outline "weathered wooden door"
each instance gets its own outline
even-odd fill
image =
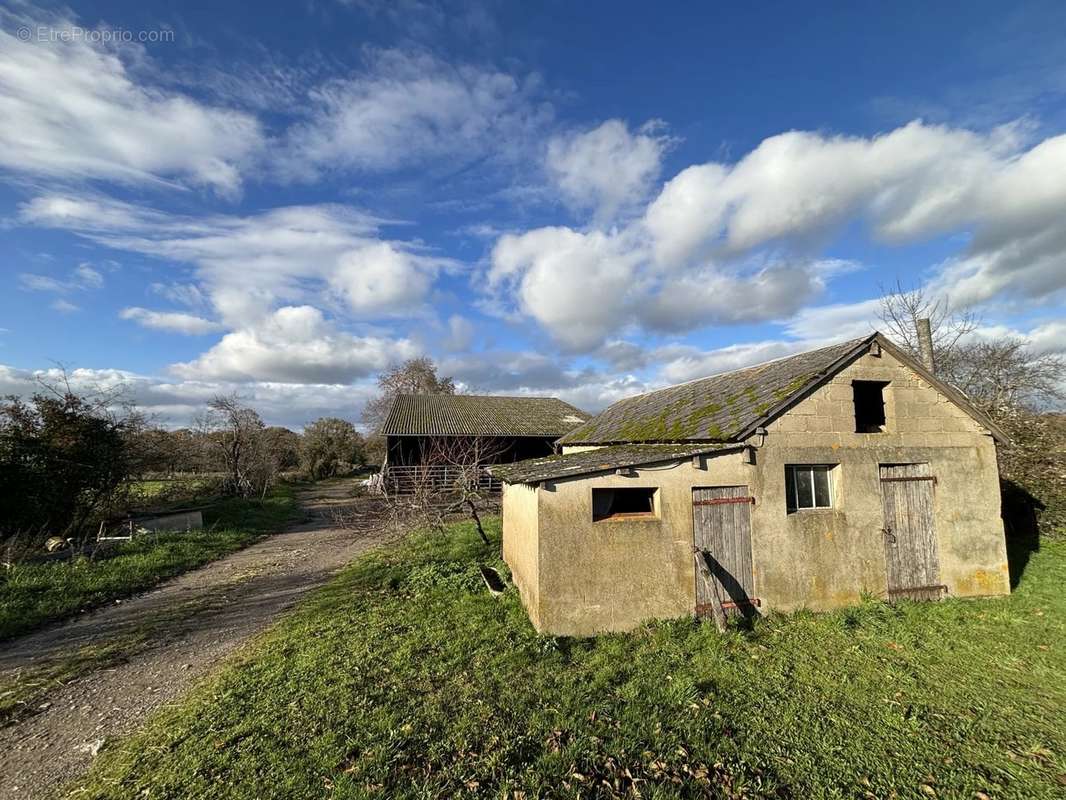
[[[753,501],[746,486],[693,488],[693,510],[694,554],[696,562],[696,614],[702,616],[713,615],[716,603],[728,613],[750,613],[758,602],[754,595],[750,518]]]
[[[933,492],[936,478],[931,475],[928,463],[915,464],[881,465],[880,472],[884,517],[883,535],[885,546],[887,573],[887,586],[889,599],[940,599],[947,588],[940,583],[939,556],[934,524],[933,505]]]

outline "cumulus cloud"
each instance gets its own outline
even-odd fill
[[[235,194],[241,187],[240,167],[261,147],[263,139],[257,120],[242,113],[207,106],[187,96],[138,83],[130,74],[128,63],[144,56],[140,50],[92,44],[86,37],[70,37],[70,41],[40,41],[35,37],[25,42],[0,29],[0,168],[19,173],[66,179],[104,179],[130,183],[158,183],[176,180],[207,186],[225,194]],[[4,12],[0,18],[6,27],[25,26],[34,31],[43,21]],[[72,21],[60,18],[46,20],[49,29],[70,32]]]
[[[493,251],[489,279],[490,288],[509,291],[519,312],[535,319],[564,349],[577,352],[595,351],[611,338],[634,328],[675,334],[714,325],[788,318],[824,289],[824,274],[834,271],[836,261],[820,272],[820,262],[762,265],[735,264],[707,265],[680,275],[666,275],[656,268],[645,241],[631,227],[619,233],[583,232],[556,226],[501,237]]]
[[[689,167],[670,180],[645,212],[645,223],[656,259],[663,267],[676,268],[701,258],[731,256],[771,245],[801,246],[819,241],[855,218],[864,219],[875,237],[891,245],[920,241],[948,233],[973,231],[968,246],[941,266],[934,288],[950,291],[957,304],[980,303],[1003,293],[1033,299],[1066,288],[1066,234],[1058,222],[1066,212],[1066,185],[1054,177],[1066,170],[1066,136],[1052,137],[1029,147],[1025,125],[1008,125],[984,134],[916,121],[885,134],[869,138],[834,136],[794,131],[769,138],[734,165],[711,163]]]
[[[122,310],[119,315],[122,319],[134,321],[144,327],[159,330],[173,332],[188,335],[201,335],[221,330],[222,326],[215,322],[195,315],[181,312],[172,312],[152,310],[139,307],[127,307]]]
[[[558,343],[571,350],[593,350],[629,328],[679,334],[710,325],[788,320],[818,298],[835,275],[857,268],[852,262],[817,258],[833,235],[859,219],[877,241],[898,246],[961,233],[966,237],[959,253],[934,267],[927,289],[934,295],[948,295],[957,307],[1010,297],[1026,302],[1055,302],[1066,288],[1066,184],[1057,177],[1066,171],[1066,135],[1031,144],[1029,127],[1017,123],[982,133],[917,121],[874,137],[832,136],[798,130],[770,137],[734,164],[709,162],[688,167],[667,182],[639,219],[605,233],[555,227],[503,235],[492,252],[489,287],[509,286],[512,294],[495,303],[535,319]],[[558,141],[550,149],[559,166],[560,186],[586,192],[569,198],[602,210],[610,185],[579,179],[597,159],[578,156],[613,130],[609,124],[568,143]],[[865,329],[870,307],[840,311],[850,330]],[[792,324],[803,328],[808,322],[800,315]],[[614,125],[615,138],[629,134]]]
[[[188,380],[263,381],[294,383],[347,383],[379,371],[392,363],[417,355],[417,349],[407,339],[391,340],[374,336],[357,336],[338,330],[327,321],[319,309],[309,306],[280,307],[266,318],[244,328],[228,333],[213,347],[193,361],[173,365],[170,370],[177,376]]]
[[[281,169],[296,178],[311,179],[324,169],[388,170],[455,158],[471,160],[512,148],[517,153],[551,116],[550,106],[536,102],[531,93],[536,81],[520,81],[508,73],[467,65],[448,63],[424,53],[409,53],[396,50],[367,51],[367,68],[357,74],[329,81],[310,92],[308,120],[289,129],[285,151],[281,157]]]
[[[412,299],[421,300],[428,291],[431,279],[425,267],[412,255],[387,242],[378,242],[362,248],[350,251],[341,256],[329,282],[343,297],[354,312],[361,315],[382,316],[411,309]]]
[[[631,133],[625,122],[616,119],[607,121],[592,130],[556,136],[549,141],[545,163],[549,176],[561,192],[565,202],[577,210],[593,212],[596,221],[602,223],[613,219],[617,213],[631,208],[645,198],[653,182],[658,178],[663,153],[670,140],[657,133],[663,124],[655,122],[646,124],[636,133]]]
[[[630,250],[619,237],[599,232],[581,233],[565,227],[553,227],[534,230],[521,235],[504,235],[493,249],[489,285],[498,290],[504,288],[514,293],[520,310],[539,321],[564,348],[577,351],[593,349],[624,323],[641,255]]]
[[[775,265],[746,276],[709,268],[695,271],[683,277],[665,282],[662,288],[639,313],[647,328],[670,332],[682,332],[711,324],[732,324],[780,319],[791,316],[824,288],[822,279],[811,265]]]

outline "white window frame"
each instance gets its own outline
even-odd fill
[[[833,473],[837,465],[829,464],[787,464],[786,469],[786,509],[788,513],[832,509],[834,505],[834,480]],[[800,496],[797,473],[809,471],[811,478],[812,501],[815,505],[807,506],[802,506]],[[820,472],[824,470],[826,477],[828,501],[828,505],[817,505],[817,498],[818,493],[815,484],[815,470]],[[791,496],[796,499],[794,506],[789,503],[789,497],[788,484],[791,480]]]

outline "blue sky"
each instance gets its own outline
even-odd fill
[[[879,287],[900,280],[982,315],[982,335],[1016,334],[1041,351],[1066,351],[1066,231],[1066,9],[1060,4],[801,4],[461,3],[318,0],[269,6],[216,2],[0,4],[0,229],[5,255],[0,279],[0,393],[23,393],[59,362],[83,385],[126,384],[136,400],[168,425],[187,421],[213,393],[238,391],[272,422],[298,427],[323,413],[357,419],[381,367],[414,354],[429,354],[468,391],[558,395],[592,411],[628,394],[863,334],[875,325]]]

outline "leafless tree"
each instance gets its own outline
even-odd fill
[[[938,371],[951,375],[961,344],[969,334],[973,333],[980,323],[980,318],[974,313],[953,308],[948,298],[932,296],[921,287],[909,288],[897,279],[895,287],[882,287],[878,315],[884,326],[884,332],[891,338],[917,358],[921,357],[918,330],[918,320],[929,319],[932,332],[934,356]]]
[[[1030,412],[1059,407],[1065,398],[1063,389],[1066,384],[1066,361],[1061,354],[1047,353],[1037,354],[1021,339],[1005,337],[993,340],[969,342],[958,348],[948,378],[976,404],[992,417],[997,419],[1021,412]]]
[[[213,397],[208,405],[208,409],[198,422],[204,444],[218,460],[225,477],[224,486],[227,491],[245,497],[264,496],[277,479],[278,463],[268,444],[265,425],[257,412],[243,404],[239,395]]]
[[[491,543],[481,520],[482,512],[498,512],[498,485],[485,470],[486,466],[497,461],[507,447],[498,440],[490,437],[432,437],[424,440],[418,464],[391,470],[385,478],[385,494],[376,504],[366,503],[353,510],[348,508],[337,515],[337,522],[346,527],[364,530],[391,531],[397,534],[414,529],[442,529],[446,523],[462,516],[472,520],[483,543]]]
[[[922,288],[908,289],[898,280],[894,289],[882,290],[879,315],[885,325],[886,333],[914,355],[919,358],[918,320],[928,318],[930,323],[938,375],[964,392],[971,400],[994,418],[1002,419],[1010,415],[1057,407],[1064,400],[1063,387],[1066,382],[1066,359],[1055,353],[1036,353],[1025,341],[1011,337],[981,339],[973,336],[981,321],[975,313],[955,311],[946,298],[932,298]]]

